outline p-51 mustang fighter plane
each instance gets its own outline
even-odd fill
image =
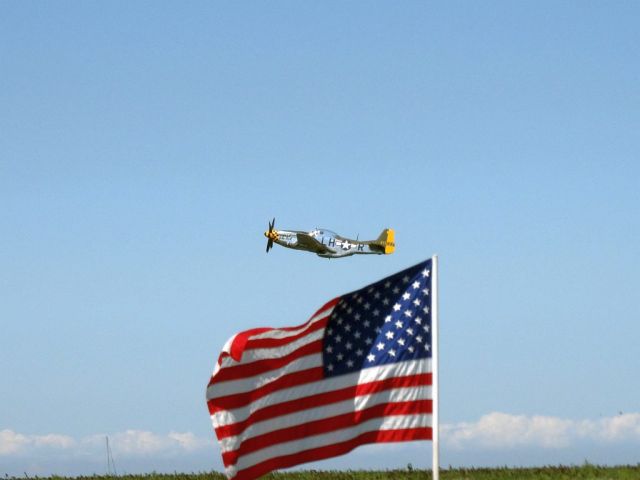
[[[323,258],[339,258],[357,254],[391,254],[395,249],[395,235],[393,229],[385,229],[376,240],[366,241],[353,240],[340,236],[330,230],[317,229],[309,232],[280,230],[274,230],[275,218],[269,224],[269,230],[264,232],[264,236],[268,238],[266,253],[270,250],[275,243],[288,248],[310,251]]]

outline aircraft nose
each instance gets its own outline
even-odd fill
[[[268,235],[268,231],[265,231],[264,234],[265,238],[266,237],[270,236]]]

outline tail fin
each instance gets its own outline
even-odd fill
[[[384,248],[384,253],[389,254],[393,253],[395,249],[395,233],[393,229],[385,229],[376,240],[377,243]]]

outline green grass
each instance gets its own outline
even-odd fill
[[[640,480],[640,464],[633,466],[606,467],[586,464],[582,466],[566,466],[531,468],[493,468],[443,469],[440,476],[442,480],[561,480],[567,479],[630,480]],[[274,473],[261,477],[266,480],[422,480],[431,479],[431,471],[417,470],[410,467],[402,470],[372,471],[355,470],[351,471],[299,471]],[[160,474],[152,473],[143,475],[95,476],[87,476],[73,477],[76,480],[145,480],[222,480],[226,478],[222,473],[212,472],[213,473],[173,474]],[[68,480],[72,477],[29,477],[32,479],[45,480]],[[14,477],[24,479],[26,477]]]

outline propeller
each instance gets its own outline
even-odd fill
[[[266,246],[266,250],[267,254],[269,251],[273,246],[273,230],[275,222],[275,216],[272,221],[269,224],[269,228],[267,232],[265,232],[265,235],[268,239],[267,248]]]

